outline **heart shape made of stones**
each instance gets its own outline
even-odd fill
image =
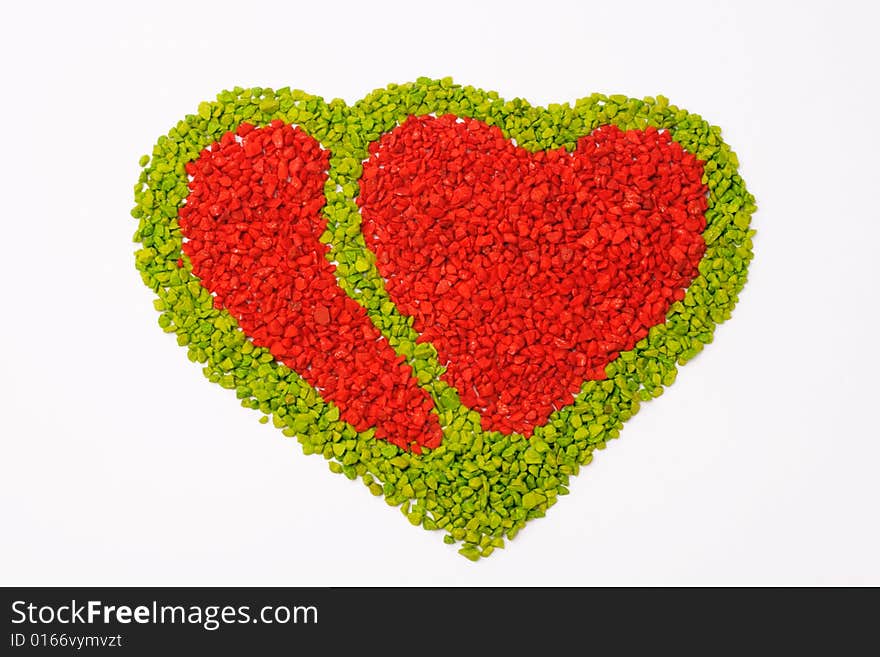
[[[647,335],[650,328],[664,321],[671,303],[684,299],[684,289],[698,273],[697,266],[703,255],[706,200],[702,163],[657,129],[623,131],[608,125],[580,139],[573,153],[561,149],[531,153],[505,140],[499,128],[449,115],[411,117],[376,142],[361,178],[359,199],[367,244],[373,249],[391,299],[403,313],[414,317],[420,341],[432,343],[447,366],[443,379],[457,390],[464,404],[480,412],[484,429],[529,435],[557,409],[572,403],[586,380],[604,379],[607,364]]]
[[[472,560],[489,554],[568,492],[568,480],[619,432],[625,421],[675,380],[678,369],[712,341],[715,326],[729,317],[745,282],[752,251],[750,218],[756,207],[738,172],[738,161],[716,127],[660,97],[639,99],[599,94],[544,108],[444,80],[423,79],[377,90],[350,106],[289,89],[239,88],[223,92],[174,125],[142,160],[132,215],[138,220],[136,265],[146,285],[155,292],[160,326],[176,338],[211,381],[235,392],[242,405],[259,411],[286,435],[297,438],[306,454],[322,454],[332,471],[363,480],[372,493],[401,508],[412,524],[444,531],[446,543],[464,543],[459,552]],[[487,389],[478,372],[515,366],[516,340],[471,375],[453,372],[451,353],[463,353],[457,314],[433,301],[471,290],[469,314],[485,301],[464,256],[477,253],[469,229],[478,227],[478,210],[468,205],[467,178],[442,201],[457,214],[455,226],[467,233],[459,257],[465,276],[409,273],[389,234],[399,230],[370,195],[394,187],[399,176],[364,174],[400,156],[382,145],[401,137],[408,121],[436,122],[449,113],[459,123],[474,120],[473,135],[494,129],[495,146],[444,158],[447,168],[501,159],[542,162],[563,177],[563,162],[576,160],[614,126],[624,135],[653,134],[650,148],[701,162],[704,194],[686,201],[695,181],[686,175],[688,195],[674,194],[655,227],[672,241],[653,251],[678,276],[644,305],[630,304],[599,276],[629,247],[642,241],[636,228],[656,211],[656,197],[632,188],[619,199],[620,215],[606,207],[558,231],[526,202],[503,204],[492,211],[499,224],[517,225],[509,207],[519,207],[544,233],[500,235],[500,244],[528,262],[526,236],[539,245],[538,269],[553,288],[544,298],[576,303],[582,328],[597,319],[583,314],[597,302],[619,312],[627,337],[602,347],[580,349],[590,335],[554,334],[550,351],[571,346],[584,381],[579,390],[571,377],[547,397],[505,399],[503,390]],[[216,177],[200,160],[234,145],[263,161],[262,173],[253,165],[247,182],[264,208],[244,221],[227,202],[243,172],[232,169]],[[536,205],[575,195],[569,211],[609,184],[561,186],[551,178],[533,200]],[[196,243],[212,231],[230,236],[237,230],[243,244],[214,249],[225,265],[198,258]],[[580,258],[581,270],[593,278],[589,299],[563,296],[578,286],[576,269],[554,266],[554,257],[566,264]],[[526,274],[490,263],[490,298],[504,275],[520,289],[530,289]],[[496,335],[518,334],[520,316],[493,313],[492,304],[478,311],[514,328],[495,327]],[[412,256],[425,258],[444,240],[444,231],[433,225]],[[234,259],[250,258],[248,285],[230,285]],[[285,286],[267,279],[273,253],[292,259],[283,267]],[[297,221],[283,226],[271,216],[284,202]],[[260,322],[259,315],[285,306],[287,318]],[[602,244],[608,266],[590,260],[591,248]],[[194,208],[201,202],[211,218],[199,229]],[[440,311],[448,321],[442,332],[424,338],[437,324]],[[406,277],[412,275],[414,296],[401,295]],[[516,164],[501,177],[516,185]],[[657,287],[638,281],[647,298]],[[556,319],[552,303],[539,314]],[[248,146],[248,131],[264,137]],[[264,284],[262,302],[250,294]],[[701,240],[704,252],[692,270]],[[625,269],[640,269],[630,256]],[[531,285],[532,306],[539,290]]]

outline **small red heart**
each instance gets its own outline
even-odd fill
[[[338,286],[333,266],[325,256],[329,247],[318,240],[327,227],[322,212],[330,153],[299,129],[274,121],[269,127],[257,129],[245,123],[200,154],[199,158],[187,165],[190,192],[179,214],[184,253],[189,256],[194,273],[215,297],[215,308],[226,308],[257,346],[266,347],[277,360],[294,370],[340,409],[340,416],[361,432],[375,426],[376,435],[406,449],[439,445],[442,435],[430,396],[418,386],[410,367],[397,356],[361,307]]]
[[[367,245],[374,250],[391,299],[404,314],[412,315],[421,341],[433,343],[447,369],[442,378],[457,389],[464,404],[481,413],[483,429],[531,434],[555,409],[571,403],[585,381],[605,378],[605,365],[646,336],[650,327],[663,322],[671,303],[682,299],[703,255],[706,202],[702,163],[671,140],[670,134],[653,129],[623,131],[611,125],[580,139],[573,154],[560,150],[531,153],[504,138],[499,129],[469,118],[413,116],[370,146],[371,158],[365,163],[358,197]]]

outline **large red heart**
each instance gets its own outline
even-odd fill
[[[333,265],[324,257],[329,247],[319,241],[327,225],[322,213],[329,152],[299,129],[276,121],[260,130],[244,124],[201,153],[199,158],[187,165],[190,192],[178,216],[185,240],[183,248],[203,285],[215,295],[215,307],[226,308],[256,345],[270,349],[271,355],[300,374],[360,432],[375,427],[375,434],[406,449],[439,446],[442,436],[430,396],[418,386],[410,367],[396,354],[360,306],[337,285]]]
[[[672,140],[668,134],[654,129],[625,131],[608,125],[580,139],[573,154],[561,150],[530,153],[505,139],[498,128],[452,116],[414,116],[370,146],[371,158],[365,163],[358,197],[367,245],[373,249],[389,294],[401,312],[412,315],[421,341],[433,343],[447,369],[442,378],[457,389],[464,404],[480,412],[484,429],[529,434],[557,408],[571,403],[585,380],[605,378],[604,366],[648,334],[649,327],[663,322],[670,305],[683,297],[704,252],[706,196],[702,163]]]

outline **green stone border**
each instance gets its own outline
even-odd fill
[[[471,559],[489,555],[567,492],[568,479],[611,439],[618,437],[623,422],[675,380],[678,367],[712,341],[715,325],[729,318],[745,280],[752,253],[750,217],[756,206],[737,171],[737,157],[720,138],[720,129],[658,97],[641,99],[595,94],[574,103],[535,107],[520,99],[505,101],[495,93],[453,84],[451,80],[423,79],[378,90],[348,108],[340,99],[328,102],[300,91],[238,88],[220,94],[159,138],[135,188],[134,217],[138,219],[136,264],[146,285],[156,292],[160,326],[188,348],[190,360],[203,364],[206,378],[236,392],[243,406],[259,410],[288,436],[296,436],[306,454],[322,453],[332,471],[363,480],[372,493],[401,508],[412,524],[445,531],[445,542],[465,542],[459,552]],[[705,255],[683,301],[672,305],[665,324],[651,328],[648,337],[607,366],[608,380],[586,382],[574,403],[555,412],[531,439],[481,430],[478,414],[462,406],[454,389],[439,380],[443,370],[431,345],[417,345],[412,318],[401,315],[391,302],[363,240],[355,197],[368,145],[410,115],[451,113],[499,126],[503,133],[530,151],[562,147],[572,150],[578,138],[607,123],[628,130],[652,125],[669,131],[673,139],[706,163],[704,180],[709,187]],[[419,454],[407,453],[339,420],[339,412],[293,371],[275,362],[268,350],[253,346],[227,311],[214,309],[211,295],[201,286],[182,253],[177,214],[188,192],[185,164],[244,120],[262,126],[275,119],[298,125],[331,152],[329,176],[325,187],[327,228],[321,240],[331,245],[330,258],[338,262],[337,277],[346,292],[361,303],[397,353],[405,355],[421,385],[432,395],[445,433],[442,446]]]

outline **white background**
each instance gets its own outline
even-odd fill
[[[878,386],[878,187],[880,180],[877,13],[869,2],[601,2],[471,2],[314,2],[300,3],[20,3],[4,6],[0,47],[2,66],[2,321],[0,325],[0,492],[0,584],[182,585],[649,584],[880,584],[880,432],[876,430]],[[615,442],[573,481],[570,495],[490,559],[470,564],[436,534],[419,530],[360,484],[330,474],[322,458],[302,456],[299,445],[239,406],[232,393],[208,382],[157,323],[151,294],[134,271],[131,210],[138,158],[183,115],[232,85],[290,87],[352,102],[377,87],[422,76],[445,77],[541,104],[575,99],[595,91],[641,96],[659,94],[718,125],[740,158],[742,173],[758,201],[756,256],[734,317],[661,398],[644,406]]]

